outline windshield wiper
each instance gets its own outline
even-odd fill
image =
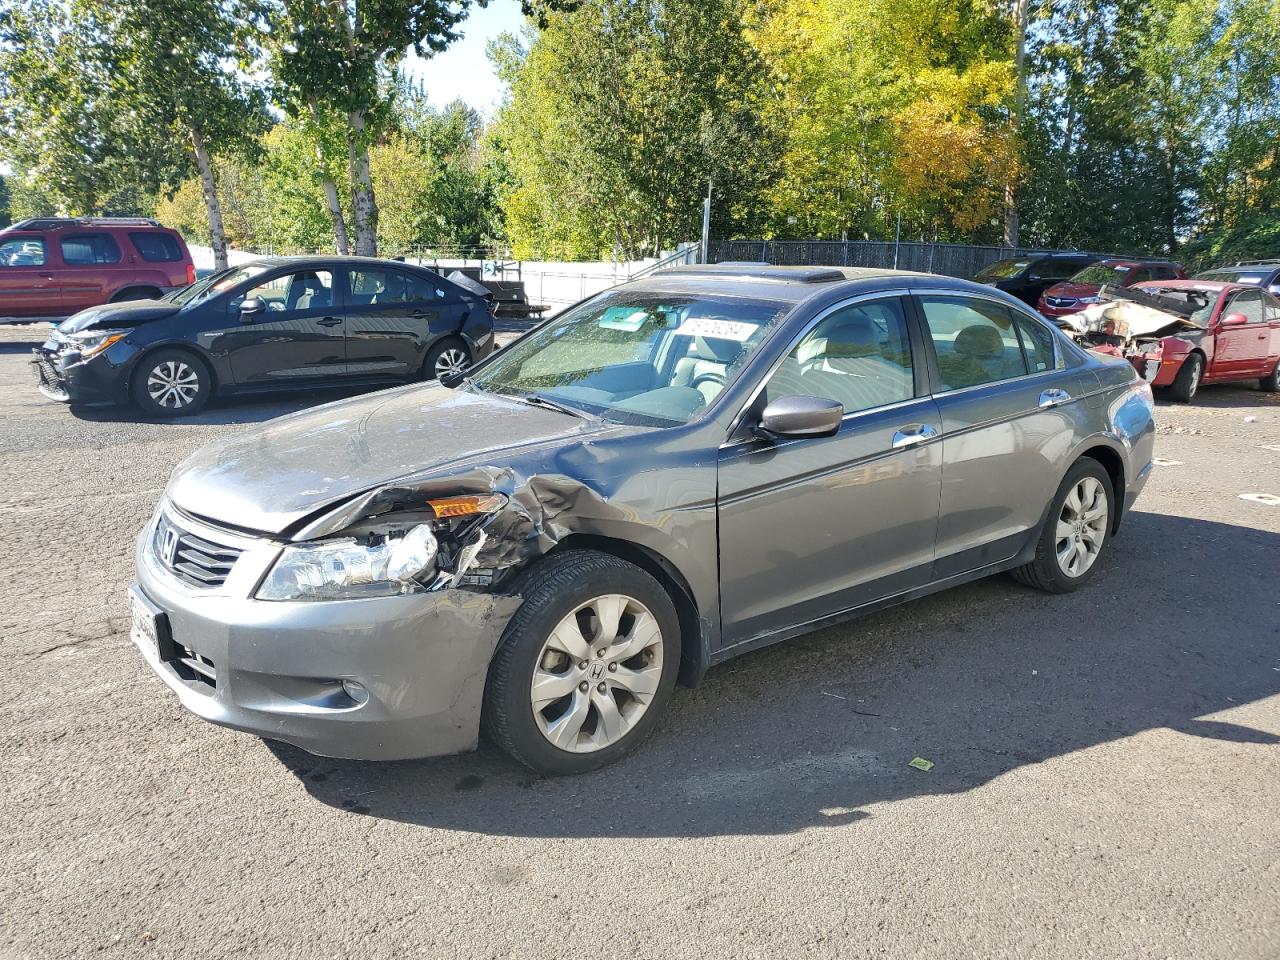
[[[541,406],[583,419],[594,421],[601,419],[596,415],[582,409],[565,404],[540,394],[528,394],[517,398],[531,405]]]

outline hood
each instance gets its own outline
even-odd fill
[[[1096,295],[1100,288],[1100,284],[1079,283],[1061,282],[1050,287],[1044,292],[1044,296],[1079,298],[1088,297]]]
[[[135,300],[103,305],[80,311],[57,326],[62,333],[74,333],[92,329],[126,329],[172,316],[181,310],[181,304],[157,300]]]
[[[486,394],[418,384],[315,407],[265,423],[202,448],[177,467],[166,494],[181,510],[228,525],[277,534],[319,510],[393,481],[482,464],[502,467],[504,459],[532,452],[539,445],[559,445],[607,433],[632,429],[583,419]]]

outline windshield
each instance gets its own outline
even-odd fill
[[[1125,279],[1132,269],[1132,265],[1112,265],[1104,263],[1095,263],[1074,274],[1068,282],[1073,283],[1122,285]]]
[[[667,295],[621,290],[606,292],[522,338],[481,369],[467,382],[481,390],[521,398],[544,398],[617,422],[664,426],[686,423],[711,404],[765,337],[772,323],[786,312],[790,304],[710,295]]]
[[[1249,284],[1254,285],[1262,285],[1266,279],[1267,272],[1210,271],[1196,274],[1195,279],[1218,282]]]
[[[1030,264],[1030,260],[1014,258],[997,261],[985,267],[975,275],[975,280],[980,282],[1013,278],[1024,271]]]
[[[252,264],[242,267],[233,267],[200,280],[195,283],[167,295],[164,299],[184,305],[195,305],[206,301],[266,271],[268,267],[258,264]]]

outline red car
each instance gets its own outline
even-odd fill
[[[1065,281],[1049,287],[1040,297],[1036,306],[1041,314],[1052,319],[1076,313],[1099,301],[1097,295],[1102,286],[1127,287],[1147,282],[1183,278],[1185,274],[1180,264],[1167,261],[1139,261],[1112,258],[1101,260],[1086,267]]]
[[[1096,351],[1125,356],[1154,388],[1166,387],[1172,400],[1191,401],[1201,384],[1255,379],[1263,390],[1280,391],[1280,300],[1257,286],[1197,280],[1177,280],[1144,284],[1136,290],[1173,303],[1188,315],[1186,320],[1171,314],[1169,326],[1124,339],[1107,330],[1090,347]]]
[[[193,260],[180,234],[147,218],[45,218],[26,220],[0,231],[0,317],[68,316],[86,308],[124,300],[151,299],[195,281]]]

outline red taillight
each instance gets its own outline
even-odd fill
[[[188,285],[194,283],[196,279],[196,271],[193,263],[188,263],[186,270],[186,282]]]

